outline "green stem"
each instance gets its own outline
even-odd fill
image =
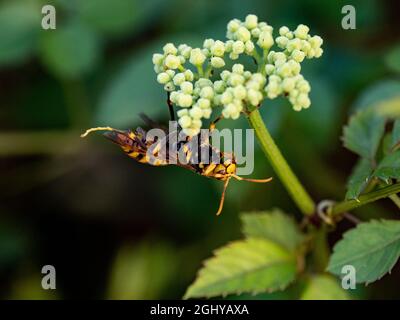
[[[289,166],[267,129],[258,110],[254,110],[250,114],[248,118],[251,126],[255,131],[260,144],[265,154],[279,178],[284,185],[294,201],[305,216],[314,214],[315,204],[304,188]]]
[[[389,197],[398,208],[400,209],[400,199],[398,195],[397,194],[393,194],[389,196]]]
[[[392,195],[400,192],[400,183],[396,183],[398,184],[391,185],[378,190],[361,195],[357,200],[349,200],[337,203],[329,210],[329,214],[334,216],[335,215],[339,215],[348,211],[352,210],[356,208],[364,205],[368,203],[376,201],[380,199],[392,196]]]

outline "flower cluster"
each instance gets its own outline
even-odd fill
[[[154,70],[157,74],[157,80],[170,95],[171,102],[180,108],[177,113],[180,125],[186,134],[191,136],[197,134],[202,126],[202,119],[209,119],[214,108],[222,106],[222,117],[227,118],[237,119],[243,111],[251,110],[255,107],[260,105],[265,98],[273,99],[281,95],[287,96],[295,111],[310,107],[311,102],[309,98],[310,86],[307,80],[300,74],[301,68],[300,63],[306,58],[319,58],[322,54],[322,39],[318,36],[309,36],[309,27],[300,24],[293,32],[284,26],[279,29],[279,36],[274,39],[273,34],[273,28],[264,22],[259,22],[256,15],[248,15],[243,22],[235,18],[227,24],[227,41],[206,39],[201,48],[193,48],[185,44],[181,44],[177,47],[170,42],[163,47],[163,53],[157,53],[153,55]],[[230,70],[223,70],[229,60],[235,61],[243,54],[253,57],[257,64],[257,70],[252,71],[246,70],[242,64],[238,63],[234,64]],[[281,51],[271,50],[275,43]]]

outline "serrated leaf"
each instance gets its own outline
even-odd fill
[[[338,280],[328,275],[317,275],[308,280],[308,282],[300,298],[302,300],[345,300],[349,299],[349,298],[346,292],[339,284]]]
[[[390,220],[385,220],[377,221],[375,220],[370,222],[360,224],[355,228],[345,233],[343,239],[338,242],[333,249],[333,250],[327,270],[334,274],[340,276],[343,266],[348,265],[352,265],[356,271],[356,283],[370,283],[380,278],[392,269],[399,257],[400,253],[400,221]]]
[[[347,183],[347,192],[345,196],[346,200],[353,199],[357,199],[367,185],[370,179],[373,170],[371,166],[371,161],[367,159],[361,158],[356,165],[353,170],[352,174],[351,174]]]
[[[391,154],[385,156],[380,162],[377,167],[373,175],[387,182],[391,178],[395,179],[399,179],[400,177],[400,150],[397,151]]]
[[[294,219],[278,209],[274,209],[270,211],[251,213],[246,213],[241,216],[243,227],[243,232],[246,237],[263,238],[267,239],[279,244],[292,251],[297,248],[304,238],[303,234],[300,231]]]
[[[249,292],[254,293],[267,291],[271,292],[276,290],[285,288],[288,284],[294,280],[296,273],[296,256],[277,244],[265,239],[255,238],[251,238],[234,242],[215,251],[215,256],[205,261],[204,266],[199,272],[196,280],[188,289],[184,298],[209,297],[221,295],[234,294]]]
[[[349,124],[344,129],[344,135],[343,139],[345,147],[361,156],[370,160],[374,159],[378,147],[381,139],[384,133],[385,123],[385,118],[378,116],[376,116],[374,112],[368,111],[359,112],[350,118]]]
[[[400,81],[396,80],[386,80],[384,81],[380,81],[368,87],[360,96],[355,102],[353,107],[353,111],[358,111],[367,109],[379,105],[383,101],[391,100],[400,98]]]

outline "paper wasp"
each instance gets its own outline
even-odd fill
[[[224,185],[218,209],[216,214],[219,215],[222,211],[227,187],[231,178],[242,181],[247,181],[261,183],[269,182],[273,178],[261,179],[248,179],[236,175],[237,168],[237,164],[233,153],[223,152],[212,146],[209,141],[209,136],[204,137],[200,133],[196,136],[192,137],[187,136],[183,141],[172,141],[170,132],[164,139],[157,139],[157,137],[151,137],[148,132],[139,127],[134,130],[120,130],[109,127],[95,127],[87,130],[81,137],[85,137],[90,133],[94,131],[106,131],[103,135],[121,147],[126,154],[137,161],[155,166],[161,166],[174,164],[206,177],[224,181]],[[208,155],[206,161],[193,162],[189,161],[194,158],[198,159],[204,154]],[[215,129],[216,122],[222,117],[211,123],[209,132]],[[178,126],[176,134],[181,132],[181,128]],[[175,115],[171,111],[171,106],[169,102],[171,115]],[[148,118],[146,122],[150,122]],[[172,148],[173,152],[169,152]],[[183,157],[178,156],[183,154]],[[193,144],[194,141],[198,142]]]

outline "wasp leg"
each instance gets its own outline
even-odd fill
[[[232,177],[240,181],[246,181],[259,183],[263,183],[270,182],[272,179],[272,177],[265,179],[255,179],[245,178],[238,176],[234,174],[231,174]]]
[[[120,130],[112,128],[113,127],[94,127],[96,128],[91,128],[85,131],[86,132],[82,134],[79,136],[83,138],[85,137],[92,132],[99,131],[115,131],[120,132]]]
[[[231,177],[228,177],[225,181],[222,194],[221,197],[219,206],[218,210],[216,214],[217,216],[221,214],[223,208],[225,196],[228,185]]]

